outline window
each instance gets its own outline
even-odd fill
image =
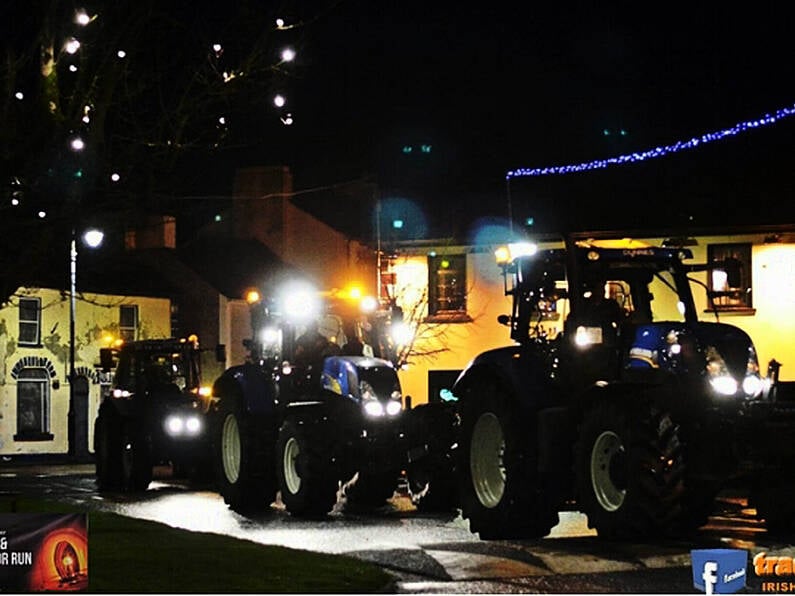
[[[137,338],[138,318],[138,305],[122,305],[120,308],[120,321],[119,325],[120,331],[120,336],[123,341],[135,341]]]
[[[708,245],[708,263],[710,264],[708,284],[712,294],[712,306],[714,310],[729,312],[753,312],[752,291],[752,247],[750,243],[739,243],[735,244],[718,244]]]
[[[451,319],[464,318],[469,321],[466,312],[466,255],[455,255],[451,256],[433,256],[429,257],[428,313],[430,318]]]
[[[19,305],[19,345],[40,345],[41,310],[41,302],[39,298],[20,298]]]
[[[23,441],[28,440],[49,440],[54,437],[49,433],[50,419],[50,409],[49,376],[47,370],[43,368],[26,368],[21,370],[17,378],[17,433],[13,440]]]

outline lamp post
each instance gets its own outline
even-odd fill
[[[77,409],[75,388],[76,372],[75,362],[76,356],[76,340],[75,336],[76,320],[77,237],[75,229],[72,229],[70,248],[70,315],[69,338],[69,398],[68,421],[68,452],[71,457],[83,458],[88,455],[87,444],[81,441],[79,447],[77,443]],[[96,229],[89,229],[83,234],[82,239],[85,245],[91,248],[96,248],[101,244],[104,237],[103,233]]]

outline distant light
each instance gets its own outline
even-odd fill
[[[84,26],[91,22],[91,19],[84,9],[80,9],[76,11],[75,18],[75,22],[80,25]]]
[[[286,103],[286,99],[281,95],[278,94],[274,97],[273,102],[276,107],[283,107]]]
[[[117,57],[121,59],[124,59],[126,56],[126,52],[123,50],[118,50],[117,53]]]
[[[222,116],[218,118],[218,122],[223,125],[226,124],[226,121],[224,116]]]
[[[215,223],[216,222],[220,222],[222,221],[222,217],[220,214],[216,214],[214,218]]]
[[[223,48],[222,48],[221,44],[215,43],[217,44],[213,44],[212,48],[216,53],[217,54],[221,52]]]
[[[426,154],[431,153],[432,146],[430,145],[423,144],[422,146],[421,144],[421,152]]]
[[[399,219],[395,219],[394,221],[393,219],[392,225],[394,229],[402,229],[404,224],[403,220]]]
[[[65,51],[69,54],[75,54],[79,49],[81,44],[78,40],[74,38],[70,38],[66,43],[64,47]]]
[[[278,29],[284,28],[285,24],[285,22],[283,19],[279,18],[277,18],[276,21],[276,25]]]
[[[19,100],[25,99],[24,98],[24,94],[20,91],[19,91],[15,93],[15,98]]]
[[[446,259],[443,259],[440,263],[440,267],[443,269],[448,269],[450,266],[450,261]]]
[[[19,204],[19,199],[16,197],[12,197],[11,201],[11,205],[14,206],[18,206]]]
[[[526,217],[525,224],[528,226],[533,226],[534,224],[534,218],[532,217],[528,217],[527,219]]]
[[[120,179],[120,174],[113,172],[110,177],[111,181],[116,182],[118,182]]]
[[[46,212],[42,210],[38,212],[38,217],[42,219],[44,219],[46,216]]]
[[[284,48],[281,54],[281,57],[284,62],[290,62],[294,60],[296,56],[296,51],[291,48]]]
[[[87,124],[90,123],[90,116],[87,114],[86,114],[82,117],[82,121]]]
[[[77,72],[78,68],[76,65],[72,64],[70,65],[69,66],[69,71],[75,73],[73,72]]]
[[[86,245],[93,248],[100,246],[104,238],[104,233],[100,230],[92,228],[86,231],[83,235],[83,239]]]
[[[402,151],[404,154],[409,154],[411,153],[413,149],[411,146],[407,145],[405,146],[403,146]]]
[[[435,250],[431,250],[428,254],[432,257],[435,257],[437,254]]]
[[[85,144],[83,140],[79,137],[76,137],[71,140],[70,145],[73,150],[77,151],[81,151],[85,148]]]

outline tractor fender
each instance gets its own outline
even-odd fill
[[[525,411],[532,412],[554,403],[554,393],[550,383],[545,380],[543,362],[520,346],[511,346],[487,351],[476,357],[460,374],[452,389],[453,394],[460,400],[465,400],[469,390],[476,385],[485,381],[499,384],[517,400],[520,408]]]
[[[228,368],[214,383],[212,394],[216,401],[227,399],[239,399],[246,412],[259,416],[274,416],[276,411],[276,389],[272,377],[264,372],[259,367],[252,364],[245,364]]]

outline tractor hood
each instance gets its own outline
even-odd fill
[[[358,402],[374,400],[384,403],[401,398],[401,390],[397,372],[390,361],[378,358],[359,356],[335,356],[325,358],[323,367],[322,382],[323,388]]]
[[[653,367],[680,373],[693,372],[728,375],[741,382],[748,372],[758,373],[758,364],[753,343],[748,334],[735,326],[719,323],[700,322],[695,325],[688,325],[678,322],[659,322],[637,327],[629,354],[629,367],[634,368],[644,368]]]
[[[709,385],[713,394],[726,397],[733,396],[747,398],[756,398],[763,394],[768,387],[759,374],[759,363],[753,343],[747,333],[733,326],[720,323],[698,323],[694,325],[661,322],[637,327],[628,356],[628,367],[636,369],[643,368],[656,368],[693,379],[700,378]]]

